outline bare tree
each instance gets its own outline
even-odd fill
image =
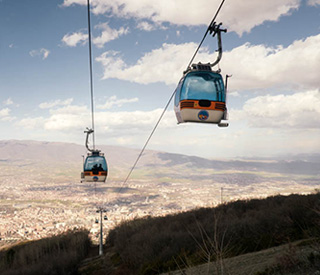
[[[207,265],[206,266],[206,274],[210,274],[210,269],[212,265],[211,262],[214,261],[215,274],[220,275],[227,274],[225,269],[224,262],[224,258],[227,256],[230,249],[230,240],[226,243],[225,237],[226,237],[227,228],[223,229],[219,228],[219,217],[214,212],[213,223],[214,228],[212,237],[210,236],[202,225],[196,220],[197,229],[199,230],[200,240],[189,230],[187,229],[190,235],[196,243],[200,251],[200,255],[203,261],[206,261]]]

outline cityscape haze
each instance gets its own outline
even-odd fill
[[[30,141],[7,140],[0,142],[0,162],[1,166],[0,181],[0,243],[2,247],[17,241],[38,239],[64,232],[69,229],[84,227],[90,230],[93,241],[98,241],[99,225],[95,222],[100,216],[95,212],[99,206],[105,208],[107,219],[103,221],[104,234],[124,220],[147,216],[161,216],[202,207],[208,207],[239,199],[260,198],[272,195],[298,193],[310,193],[319,188],[319,173],[320,155],[291,156],[285,159],[242,159],[216,160],[171,153],[146,150],[128,182],[124,186],[124,180],[139,152],[130,148],[111,146],[101,146],[109,163],[109,176],[106,183],[87,183],[79,181],[82,167],[82,157],[85,153],[84,145]]]

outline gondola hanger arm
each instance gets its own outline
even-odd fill
[[[92,152],[96,151],[94,149],[90,149],[89,146],[89,135],[95,132],[94,131],[93,129],[89,129],[88,126],[85,131],[83,132],[87,134],[86,138],[86,142],[85,145],[88,151]]]
[[[190,70],[191,69],[191,65],[201,46],[205,39],[207,35],[215,24],[215,22],[216,18],[220,11],[225,1],[226,0],[222,0],[219,7],[216,12],[209,25],[201,41],[198,46],[189,63],[186,70],[185,69],[184,73]],[[220,40],[221,42],[221,38],[220,36]],[[220,61],[219,59],[218,63]],[[220,58],[221,60],[221,57]]]
[[[216,22],[212,22],[214,23],[211,23],[208,29],[210,34],[214,37],[217,33],[218,47],[218,55],[216,60],[212,63],[210,63],[210,66],[213,67],[219,63],[222,57],[222,45],[221,32],[227,32],[227,29],[221,29],[221,27],[222,23],[216,24]]]

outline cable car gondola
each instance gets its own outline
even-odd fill
[[[216,124],[220,127],[227,127],[228,123],[220,122],[227,119],[226,96],[226,90],[220,70],[214,71],[210,68],[219,63],[222,55],[221,32],[226,30],[220,29],[221,24],[217,25],[214,22],[208,29],[213,35],[217,34],[218,39],[219,53],[217,59],[214,63],[202,64],[204,63],[193,64],[185,71],[183,76],[180,80],[175,92],[175,97],[174,108],[178,123],[192,122],[203,123],[211,123]]]
[[[90,149],[88,146],[88,137],[93,131],[91,128],[84,132],[87,133],[86,142],[86,147],[90,152],[88,153],[83,165],[83,172],[81,175],[82,180],[86,182],[105,182],[108,174],[108,168],[106,160],[104,154],[99,151],[101,150]]]
[[[108,172],[106,159],[102,153],[98,151],[94,151],[90,153],[89,152],[84,163],[84,173],[83,171],[84,177],[84,181],[89,182],[105,182],[107,177]]]

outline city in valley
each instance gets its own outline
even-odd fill
[[[219,161],[153,151],[147,151],[127,182],[124,181],[137,154],[137,150],[121,148],[106,148],[109,152],[109,177],[105,183],[80,182],[80,175],[82,164],[80,145],[74,145],[76,157],[62,158],[54,154],[40,142],[31,145],[27,142],[9,142],[1,144],[0,157],[0,189],[0,248],[17,241],[38,239],[61,233],[73,228],[87,228],[93,240],[97,242],[100,228],[100,215],[96,210],[103,209],[102,219],[104,234],[124,220],[147,216],[162,216],[201,207],[208,207],[239,199],[260,198],[272,195],[315,192],[319,186],[319,158],[295,159],[289,161],[271,160],[227,160]],[[30,152],[23,158],[20,145],[32,147],[32,151],[41,150],[34,157]],[[16,146],[15,158],[10,158],[12,151],[5,150],[7,145],[12,149]],[[45,150],[49,150],[47,156]]]

